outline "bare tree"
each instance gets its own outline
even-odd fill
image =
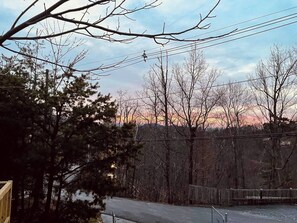
[[[210,68],[207,64],[202,52],[197,50],[196,46],[194,46],[185,62],[182,66],[177,64],[173,69],[174,79],[176,83],[175,93],[176,92],[175,102],[171,104],[171,105],[175,112],[177,125],[185,126],[188,131],[180,133],[186,138],[189,150],[189,173],[188,180],[189,184],[194,184],[194,176],[196,175],[194,154],[195,141],[198,135],[200,129],[202,133],[206,129],[209,116],[210,113],[218,101],[219,97],[214,91],[213,87],[220,73],[217,69]],[[203,154],[199,154],[202,167],[204,165]],[[204,184],[204,172],[202,169],[202,184]]]
[[[137,121],[138,116],[137,115],[139,112],[139,104],[137,100],[134,100],[129,96],[127,91],[120,90],[120,91],[116,92],[118,93],[117,100],[118,109],[117,110],[117,121],[116,119],[117,124],[129,123],[130,122],[136,123]]]
[[[260,118],[264,119],[264,129],[270,133],[271,133],[271,138],[267,147],[266,161],[269,168],[262,169],[265,176],[269,188],[281,187],[284,183],[281,176],[281,171],[284,170],[286,162],[284,162],[285,158],[284,158],[280,149],[280,138],[278,134],[284,132],[284,127],[287,121],[288,122],[295,116],[296,112],[295,108],[297,101],[295,94],[296,87],[297,55],[295,49],[288,50],[284,50],[277,46],[271,49],[271,54],[266,62],[261,61],[258,65],[255,74],[256,78],[250,81],[250,83],[254,93],[254,98],[258,107],[258,110]]]
[[[201,39],[184,39],[183,34],[196,30],[206,29],[211,25],[205,22],[212,17],[212,13],[219,4],[220,0],[215,4],[205,16],[201,16],[192,26],[178,31],[167,31],[165,24],[163,26],[161,31],[156,33],[138,32],[134,32],[129,28],[121,26],[121,21],[128,19],[135,13],[140,11],[154,8],[161,4],[159,0],[152,0],[148,3],[144,3],[132,8],[129,7],[130,0],[122,0],[118,1],[108,0],[83,0],[83,4],[76,4],[69,0],[60,0],[53,2],[45,2],[42,8],[43,1],[39,0],[34,0],[31,4],[26,7],[17,17],[11,26],[9,30],[3,30],[0,36],[0,46],[10,51],[28,56],[25,52],[17,52],[8,45],[13,41],[27,41],[54,38],[72,33],[92,38],[114,42],[129,42],[138,37],[153,39],[157,44],[165,44],[169,41],[202,41],[208,39],[220,37],[221,36],[212,36]],[[49,32],[44,32],[42,27],[45,23],[50,24],[60,23],[61,22],[65,23],[65,29],[59,30],[56,29]],[[30,17],[30,12],[33,8],[42,9],[34,15]],[[67,67],[67,65],[60,64],[60,66]],[[101,65],[98,69],[104,69]],[[116,21],[116,25],[112,25]],[[53,63],[53,61],[46,61]]]
[[[225,124],[225,128],[228,130],[231,137],[231,145],[233,153],[233,165],[230,166],[230,170],[233,172],[234,186],[236,188],[238,188],[240,184],[242,188],[245,188],[245,179],[244,166],[243,151],[239,148],[238,144],[237,139],[238,132],[241,126],[243,126],[245,120],[244,115],[250,108],[251,99],[251,95],[249,93],[242,85],[229,83],[228,85],[222,87],[220,90],[221,97],[218,104],[222,110],[222,114],[221,119]]]
[[[221,97],[218,104],[221,109],[222,109],[224,125],[225,128],[238,128],[246,123],[245,122],[244,116],[250,108],[251,104],[251,96],[250,94],[245,87],[239,84],[232,84],[232,82],[229,82],[229,84],[225,86],[224,86],[218,91],[221,95]]]
[[[168,63],[168,55],[164,58],[161,53],[161,55],[158,59],[158,63],[153,66],[150,71],[146,83],[146,91],[149,91],[149,96],[150,94],[149,100],[153,94],[154,100],[150,100],[154,104],[150,104],[153,109],[155,117],[155,122],[158,123],[158,118],[162,118],[163,123],[165,127],[164,140],[164,146],[166,151],[165,154],[165,173],[166,185],[168,193],[167,202],[172,203],[171,168],[171,157],[172,149],[170,143],[169,133],[170,115],[170,102],[171,78],[169,74]]]
[[[141,91],[139,95],[141,96],[144,109],[142,113],[142,117],[145,119],[148,124],[154,124],[155,126],[160,123],[160,118],[162,113],[162,109],[159,101],[160,95],[158,78],[157,77],[152,70],[150,70],[147,76],[144,77],[144,83],[142,93]]]

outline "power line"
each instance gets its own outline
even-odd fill
[[[222,39],[229,38],[232,36],[238,35],[253,30],[266,27],[271,25],[289,20],[295,18],[297,13],[294,13],[289,15],[270,20],[259,24],[247,27],[243,29],[237,30],[229,35],[223,36],[223,37],[201,42],[195,44],[201,45],[215,41],[221,40]],[[126,67],[131,66],[143,62],[143,58],[140,56],[129,59],[123,60],[120,64],[116,64],[117,66],[112,65],[108,71],[104,71],[95,75],[101,76],[105,76],[107,72],[108,73],[125,68]],[[235,38],[217,43],[212,44],[201,47],[197,49],[205,49],[210,47],[219,45],[240,39],[255,35],[286,26],[296,23],[297,21],[294,21],[289,23],[257,32]],[[178,51],[177,50],[181,49],[184,51],[173,53],[169,53],[168,56],[172,56],[189,52],[188,48],[193,46],[193,43],[184,45],[165,50],[168,52]],[[12,52],[20,54],[24,56],[30,57],[49,63],[53,63],[53,62],[41,58],[37,58],[31,55],[28,55],[24,53],[13,50],[7,47],[1,46],[4,48]],[[146,60],[152,60],[158,58],[159,52],[153,52],[148,54],[149,58]],[[258,18],[267,17],[265,16],[276,14],[280,12],[289,10],[297,8],[297,6],[288,9],[282,10],[278,12],[268,14],[268,15],[258,17]],[[102,65],[100,67],[90,70],[103,70]],[[75,69],[79,72],[87,72],[87,70]],[[58,65],[67,68],[69,67],[62,65]],[[255,20],[256,19],[251,19],[247,21]],[[246,23],[242,22],[238,24]],[[183,50],[186,48],[188,50]],[[123,66],[120,65],[124,64]]]
[[[276,24],[285,22],[289,20],[296,19],[297,17],[297,12],[292,14],[275,19],[264,22],[237,30],[229,35],[223,37],[205,41],[203,42],[196,43],[196,46],[203,46],[196,48],[199,50],[206,49],[211,47],[220,45],[238,40],[263,33],[276,29],[291,25],[297,23],[297,20],[269,28],[255,32],[251,33],[248,32],[254,31],[258,29],[262,29]],[[162,52],[164,51],[170,56],[168,57],[186,53],[190,51],[190,49],[195,43],[190,43],[192,44],[187,44],[161,51]],[[99,75],[107,73],[110,73],[114,71],[119,70],[132,65],[143,62],[143,58],[140,56],[132,58],[125,60],[122,64],[128,63],[123,66],[120,65],[116,68],[106,71],[99,73]],[[147,53],[147,60],[153,60],[159,58],[160,52],[155,52],[153,53]],[[245,33],[250,33],[245,35],[229,39],[228,38],[243,34]],[[217,42],[218,40],[228,39],[226,41]],[[203,45],[208,43],[212,43],[204,46]],[[174,51],[176,53],[170,53]]]
[[[228,38],[248,32],[263,28],[297,18],[297,13],[293,13],[288,15],[277,18],[264,22],[254,25],[239,29],[233,33],[232,32],[229,36],[225,36],[217,39],[210,40],[200,43],[195,44],[199,46],[202,45],[202,46],[197,48],[199,50],[223,44],[255,35],[266,32],[286,26],[291,25],[297,23],[297,20],[284,24],[279,25],[255,32],[251,33],[241,36],[235,38],[229,39],[219,42],[211,43],[216,41]],[[120,65],[116,68],[97,74],[97,75],[101,75],[125,68],[126,67],[134,65],[143,62],[143,59],[138,57],[132,58],[121,63],[128,63],[122,66]],[[189,44],[185,44],[181,46],[171,48],[166,50],[168,52],[168,56],[172,56],[189,52],[188,48],[193,46],[193,43]],[[161,54],[160,52],[148,53],[149,58],[146,60],[152,60],[157,58],[160,56],[153,56]],[[271,15],[284,11],[290,10],[296,8],[297,6],[291,8],[274,13],[268,14]],[[237,83],[244,83],[250,80],[245,80],[244,81],[240,81]],[[226,85],[228,84],[222,84],[214,86],[217,87]],[[257,18],[248,20],[246,21],[251,21],[257,19]],[[212,43],[208,45],[203,46],[203,45],[203,44]],[[264,15],[266,16],[257,17],[260,18],[268,16]],[[239,24],[245,23],[244,21]],[[181,49],[183,51],[177,51]],[[135,98],[130,100],[136,100]],[[29,55],[26,56],[30,57]]]
[[[199,43],[196,43],[196,45],[203,45],[203,44],[216,41],[220,39],[224,39],[227,38],[248,32],[268,26],[276,24],[282,22],[292,19],[297,18],[297,13],[295,13],[288,15],[284,16],[274,19],[264,22],[254,25],[239,29],[229,35],[223,37],[210,40]],[[191,43],[190,44],[182,45],[178,47],[167,50],[165,51],[168,52],[174,51],[177,49],[183,49],[186,47],[191,47],[195,44]],[[149,53],[148,56],[152,56],[157,54],[156,53],[151,55]]]
[[[293,13],[291,14],[277,18],[264,22],[254,25],[249,26],[241,29],[238,29],[230,34],[219,38],[203,41],[204,42],[194,43],[194,44],[198,45],[202,45],[206,43],[217,41],[218,39],[222,39],[231,37],[237,35],[250,31],[261,28],[278,23],[291,19],[296,18],[297,13]],[[193,43],[186,43],[188,44],[181,45],[177,47],[171,48],[166,50],[162,50],[167,52],[174,51],[180,49],[182,49],[193,46]],[[149,53],[146,55],[150,56],[153,56],[157,54],[159,54],[159,52],[155,52],[153,53]]]
[[[278,11],[267,14],[250,19],[243,21],[217,29],[197,35],[191,37],[186,39],[191,39],[205,35],[213,33],[227,29],[253,21],[254,21],[267,17],[278,14],[284,12],[292,10],[297,8],[297,6],[293,6],[293,7],[288,8]],[[135,55],[141,55],[142,52],[138,52],[140,51],[136,52],[119,56],[115,57],[108,58],[96,61],[88,62],[81,65],[86,65],[95,63],[99,63],[104,61],[113,60],[119,58],[127,58],[128,56]],[[155,47],[153,48],[145,50],[148,52],[154,50],[160,49],[159,47]],[[165,45],[167,46],[175,44],[176,44],[175,42],[171,42]]]
[[[289,19],[293,19],[292,18],[292,16],[296,16],[296,13],[295,13],[288,15],[284,16],[274,19],[265,22],[259,23],[261,24],[254,25],[238,30],[228,35],[221,38],[228,38],[228,37],[240,34],[244,33],[242,32],[244,31],[251,31],[251,28],[256,28],[254,27],[260,26],[265,24],[270,25],[274,24],[278,22],[283,22],[284,20],[285,18]],[[169,52],[174,51],[180,49],[184,49],[193,46],[193,43],[189,43],[187,44],[183,44],[183,45],[167,49],[161,51],[165,51]],[[139,60],[142,62],[143,61],[141,57],[139,56],[135,57],[134,57],[124,61],[127,63],[138,59]],[[196,43],[196,45],[203,45],[203,44],[215,41],[219,40],[217,39],[219,38],[215,39],[214,39]],[[157,52],[147,53],[148,58],[157,54],[158,56],[160,53],[160,51],[155,51]],[[283,21],[276,21],[278,20],[283,20]],[[259,27],[257,28],[261,28],[263,27]],[[140,55],[140,53],[137,54]],[[241,24],[243,23],[238,23]],[[289,18],[290,16],[291,18]]]

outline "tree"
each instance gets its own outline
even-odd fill
[[[0,140],[5,142],[6,148],[1,148],[7,156],[6,168],[1,169],[0,175],[15,180],[14,185],[14,202],[18,201],[21,194],[22,206],[19,220],[25,219],[31,222],[38,221],[58,222],[65,219],[65,215],[76,210],[77,219],[68,220],[68,222],[85,222],[98,212],[92,211],[92,205],[103,205],[102,200],[108,194],[112,194],[121,189],[120,185],[115,176],[115,167],[129,164],[137,154],[139,147],[134,141],[134,124],[124,124],[120,127],[115,124],[116,112],[116,105],[109,95],[104,96],[98,92],[98,85],[89,83],[86,75],[74,75],[71,70],[65,70],[57,76],[54,70],[47,70],[41,64],[38,68],[44,70],[43,74],[44,78],[36,78],[34,89],[31,84],[35,74],[31,74],[31,61],[23,60],[16,60],[12,59],[2,66],[2,75],[0,93],[3,117],[0,121],[11,129],[18,127],[19,131],[6,132],[10,138]],[[84,192],[91,197],[92,201],[80,201],[72,198],[79,191]],[[33,201],[25,205],[24,194],[29,194],[29,199]],[[20,209],[18,203],[13,204],[16,210]],[[64,82],[57,88],[55,82]],[[4,131],[5,126],[1,124],[1,132]],[[17,125],[13,121],[19,116]],[[78,207],[83,212],[77,212]],[[90,215],[86,216],[87,211]]]
[[[150,99],[153,95],[154,99],[149,101],[154,103],[150,105],[152,106],[154,112],[156,125],[159,117],[161,118],[165,127],[164,139],[165,155],[165,175],[167,192],[168,194],[167,199],[168,203],[172,203],[172,196],[171,173],[171,159],[172,149],[170,143],[170,139],[169,128],[171,115],[170,112],[170,102],[171,78],[169,74],[168,63],[168,57],[166,54],[165,63],[162,54],[158,59],[158,63],[153,66],[150,71],[146,83],[146,90],[148,94]],[[160,112],[157,111],[159,106]]]
[[[138,139],[139,119],[138,115],[139,111],[139,105],[138,101],[132,98],[128,95],[128,91],[124,91],[120,90],[116,96],[117,100],[116,99],[117,105],[117,110],[116,121],[117,125],[121,126],[125,124],[126,123],[131,123],[135,124],[135,129],[133,137],[135,140],[139,140]],[[136,159],[133,158],[125,165],[120,166],[122,167],[118,167],[116,173],[119,180],[125,189],[125,196],[128,196],[128,194],[132,195],[135,187],[135,175],[136,169],[135,165]],[[133,162],[133,165],[129,164]]]
[[[137,121],[137,116],[139,108],[138,102],[139,101],[135,100],[129,96],[127,91],[121,91],[123,90],[116,92],[118,93],[117,98],[117,102],[118,106],[117,111],[117,123],[120,125],[124,123],[128,123],[131,122],[136,123]]]
[[[245,180],[244,167],[243,152],[238,145],[237,135],[239,134],[240,129],[244,124],[245,119],[244,115],[248,110],[250,106],[251,96],[247,91],[242,85],[229,83],[228,85],[224,86],[220,89],[221,98],[218,102],[219,108],[223,109],[222,110],[222,116],[218,117],[225,123],[225,127],[229,133],[231,137],[231,145],[233,153],[233,165],[230,166],[230,170],[234,173],[232,174],[234,181],[234,187],[237,188],[241,185],[242,188],[245,188]]]
[[[264,121],[264,129],[271,134],[270,144],[268,145],[266,150],[267,154],[266,157],[267,167],[263,168],[263,174],[267,181],[267,186],[270,188],[275,188],[280,187],[286,182],[283,182],[281,171],[285,169],[285,164],[280,145],[280,139],[279,134],[285,131],[285,124],[291,120],[295,115],[296,98],[293,92],[296,90],[296,71],[297,68],[296,49],[284,50],[277,46],[275,46],[271,51],[270,57],[268,58],[266,62],[261,61],[258,65],[255,74],[255,78],[251,79],[250,83],[254,93],[254,98],[258,108],[259,117]]]
[[[0,46],[5,49],[17,53],[14,49],[10,48],[8,44],[12,41],[28,41],[53,38],[67,35],[70,33],[113,42],[129,42],[138,37],[153,39],[157,44],[163,44],[169,41],[201,41],[220,36],[208,37],[201,39],[185,39],[181,36],[188,32],[199,29],[207,29],[210,24],[204,24],[206,20],[212,18],[212,13],[219,4],[220,0],[213,7],[205,16],[201,16],[195,24],[183,30],[170,32],[166,30],[165,24],[161,32],[152,34],[144,32],[134,32],[130,29],[125,27],[121,27],[121,22],[125,19],[130,19],[130,16],[139,11],[155,8],[160,4],[159,0],[153,0],[147,3],[139,4],[132,8],[127,4],[132,1],[124,0],[117,1],[107,0],[83,0],[84,3],[79,5],[73,4],[73,1],[67,0],[59,0],[52,3],[46,2],[39,12],[32,16],[27,16],[30,10],[42,3],[40,0],[34,0],[27,8],[22,11],[15,20],[10,29],[1,33],[0,38]],[[45,24],[54,24],[64,22],[66,29],[62,30],[52,30],[49,32],[44,32],[42,26]],[[60,67],[68,67],[63,62]],[[26,52],[17,52],[27,56]],[[110,25],[115,21],[117,21],[115,26]],[[47,60],[47,61],[53,64],[56,62]],[[95,69],[104,69],[101,66]],[[78,70],[73,67],[72,69]],[[29,32],[25,32],[29,29]]]
[[[19,193],[24,187],[25,177],[23,176],[27,174],[27,160],[26,155],[29,148],[30,134],[30,128],[27,127],[31,124],[30,118],[32,115],[32,108],[31,110],[32,101],[30,100],[31,96],[30,92],[26,91],[28,80],[27,74],[20,63],[17,67],[13,62],[16,58],[8,59],[10,58],[1,57],[0,78],[0,142],[1,146],[0,167],[0,178],[4,180],[12,179],[14,181],[13,192],[14,204],[12,208],[14,214],[18,206],[24,207],[24,193]]]
[[[189,184],[197,183],[194,181],[195,173],[195,154],[194,150],[195,146],[195,142],[198,135],[199,130],[203,132],[206,128],[209,115],[212,110],[219,100],[219,96],[215,92],[213,87],[220,73],[217,69],[209,68],[201,51],[197,50],[196,46],[194,46],[189,54],[189,56],[183,65],[176,64],[173,69],[174,79],[176,83],[175,92],[176,92],[175,103],[171,104],[176,116],[177,124],[186,127],[186,132],[180,132],[182,136],[186,138],[187,143],[189,150],[189,155],[188,160],[189,164],[188,179]],[[203,167],[204,156],[203,152],[199,153],[201,164]],[[202,170],[202,184],[204,184],[204,170]]]

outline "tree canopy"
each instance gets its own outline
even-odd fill
[[[2,180],[13,179],[14,183],[13,202],[14,216],[18,216],[18,222],[39,222],[43,219],[48,219],[48,222],[86,222],[91,217],[95,217],[98,212],[92,208],[94,204],[104,208],[102,201],[106,195],[111,195],[122,189],[115,175],[116,167],[123,165],[130,165],[130,161],[137,155],[139,147],[134,141],[134,125],[129,123],[119,126],[115,124],[117,106],[110,96],[98,93],[99,86],[88,81],[87,75],[74,75],[69,69],[57,75],[54,70],[45,69],[44,65],[38,63],[39,73],[37,79],[30,66],[32,61],[25,58],[10,58],[2,57],[0,85],[0,114],[0,139],[1,145],[0,176]],[[83,193],[90,199],[79,201],[79,193]],[[76,218],[68,218],[75,213]]]

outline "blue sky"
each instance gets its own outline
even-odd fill
[[[163,47],[155,44],[152,40],[142,39],[137,39],[130,44],[110,43],[101,40],[85,39],[86,43],[83,47],[89,51],[88,55],[85,60],[81,62],[81,67],[86,68],[91,68],[100,64],[107,64],[116,62],[126,58],[126,61],[116,69],[108,71],[109,76],[105,77],[100,77],[101,90],[105,93],[115,94],[119,90],[128,90],[132,95],[135,90],[141,89],[143,78],[150,68],[156,61],[153,56],[149,57],[149,61],[145,62],[140,59],[144,49],[150,56],[151,52],[155,55],[161,50],[168,50],[169,52],[176,47],[181,46],[183,50],[175,51],[177,55],[168,57],[170,64],[176,63],[182,61],[187,54],[180,52],[189,50],[189,46],[184,43],[170,43]],[[293,19],[252,31],[218,41],[211,42],[199,45],[199,47],[204,47],[203,51],[208,62],[212,65],[222,70],[223,74],[219,81],[222,83],[230,80],[234,81],[246,79],[248,75],[252,74],[259,60],[267,58],[271,47],[276,44],[286,47],[291,47],[296,46],[297,24],[293,24],[252,36],[224,43],[221,42],[257,32],[266,29],[271,28],[291,22],[297,21],[294,17]],[[207,30],[200,30],[189,33],[184,37],[191,37],[195,36],[204,37],[211,35],[221,34],[236,29],[240,29],[262,23],[266,21],[297,13],[297,0],[222,0],[213,14],[215,17],[209,20],[211,27]],[[156,32],[162,30],[164,22],[166,25],[166,29],[174,31],[183,29],[195,23],[199,17],[199,13],[205,15],[211,7],[215,4],[215,0],[194,0],[190,1],[176,0],[163,0],[163,3],[158,7],[154,9],[137,13],[131,17],[136,21],[126,20],[122,21],[122,27],[138,31]],[[19,13],[33,1],[27,0],[0,1],[0,28],[1,33],[6,31]],[[139,4],[140,0],[126,0],[130,5]],[[29,14],[33,15],[37,11],[43,9],[36,6]],[[131,63],[127,63],[130,58],[134,58]],[[205,47],[212,44],[219,44],[211,47]],[[78,2],[84,0],[72,0]],[[132,65],[136,60],[138,63]],[[46,2],[55,2],[53,0]]]

